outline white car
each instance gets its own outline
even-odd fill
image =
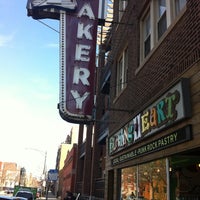
[[[17,192],[15,196],[15,197],[22,198],[26,198],[28,200],[34,200],[34,196],[32,192],[28,191],[25,191],[21,190]]]
[[[0,196],[0,200],[27,200],[27,198],[21,197],[5,196]]]

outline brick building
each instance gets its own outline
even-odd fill
[[[80,124],[77,155],[76,184],[75,191],[85,195],[107,200],[124,200],[132,196],[141,200],[151,200],[200,199],[200,193],[199,179],[200,175],[200,43],[200,0],[111,0],[113,4],[113,19],[106,33],[102,28],[98,57],[98,69],[96,69],[96,105],[94,122],[85,126]],[[104,25],[108,24],[106,19]],[[84,129],[86,136],[84,140]]]
[[[20,169],[17,165],[16,163],[10,162],[0,162],[0,188],[5,190],[9,190],[11,188],[15,188],[13,187],[19,183],[19,175]]]
[[[77,144],[73,144],[73,146],[71,150],[69,151],[68,152],[66,157],[64,166],[62,170],[62,196],[61,196],[63,200],[66,195],[66,193],[67,191],[75,193],[75,174],[76,170],[77,148]]]
[[[72,162],[74,166],[75,163],[73,162],[76,162],[76,158],[75,155],[72,156],[71,153],[70,153],[71,157],[69,158],[74,159],[69,163],[66,164],[67,161],[65,160],[68,159],[68,153],[72,151],[72,154],[77,154],[76,153],[76,146],[78,138],[78,125],[72,127],[69,134],[67,134],[65,141],[60,144],[57,152],[56,163],[56,169],[58,170],[59,174],[59,179],[57,185],[54,186],[56,190],[57,195],[63,197],[65,192],[66,192],[66,176],[68,176],[70,172],[69,173],[69,169],[71,166],[72,168],[71,163]],[[69,188],[73,191],[74,193],[74,188]],[[71,173],[70,177],[72,175]],[[74,185],[73,182],[72,185]],[[75,147],[75,151],[74,149]],[[73,172],[74,174],[74,171]],[[74,180],[74,177],[73,178]]]
[[[91,185],[92,165],[92,148],[93,150],[92,143],[92,138],[93,132],[92,125],[88,125],[86,126],[82,124],[82,125],[79,126],[79,136],[78,140],[77,159],[76,178],[76,192],[81,194],[83,196],[89,196],[90,194]]]
[[[103,145],[106,140],[106,146],[105,185],[104,200],[124,200],[133,195],[138,199],[158,199],[167,200],[200,198],[199,180],[200,176],[200,43],[200,1],[194,0],[131,0],[127,1],[115,0],[113,6],[114,17],[111,29],[99,50],[99,68],[97,72],[98,76],[97,105],[95,127],[95,136],[99,145]]]

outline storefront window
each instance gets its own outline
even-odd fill
[[[121,200],[129,200],[134,199],[135,195],[136,197],[137,185],[137,168],[135,165],[134,167],[126,168],[122,169],[121,178]]]
[[[168,199],[173,200],[196,200],[200,199],[200,186],[199,182],[200,178],[200,155],[177,155],[178,156],[173,156],[167,159],[163,159],[150,162],[141,165],[125,168],[122,169],[120,174],[121,178],[121,196],[120,200],[167,200],[167,193],[168,195]],[[200,151],[197,153],[195,154],[199,154]]]
[[[122,169],[121,178],[121,200],[136,200],[134,199],[141,200],[167,200],[167,178],[166,161],[164,158],[163,160],[159,160],[147,163],[137,166]]]
[[[138,195],[139,199],[152,200],[152,199],[165,200],[167,199],[167,183],[166,164],[166,160],[159,160],[144,164],[139,166],[139,171],[138,190]]]

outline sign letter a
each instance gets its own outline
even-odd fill
[[[85,3],[81,9],[78,14],[78,17],[87,16],[90,18],[88,19],[95,19],[95,17],[91,7],[89,3]]]

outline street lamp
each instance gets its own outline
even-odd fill
[[[44,164],[42,174],[41,180],[42,182],[41,188],[42,186],[42,194],[43,192],[44,191],[45,191],[46,184],[47,172],[47,168],[46,164],[47,158],[47,151],[44,152],[44,151],[34,148],[26,148],[26,150],[30,150],[38,152],[44,155]]]
[[[47,156],[47,151],[44,152],[44,151],[34,148],[26,148],[26,150],[31,150],[36,151],[43,154],[44,156],[44,163],[42,175],[44,176],[45,175],[46,177],[46,172],[47,168],[46,164]]]

